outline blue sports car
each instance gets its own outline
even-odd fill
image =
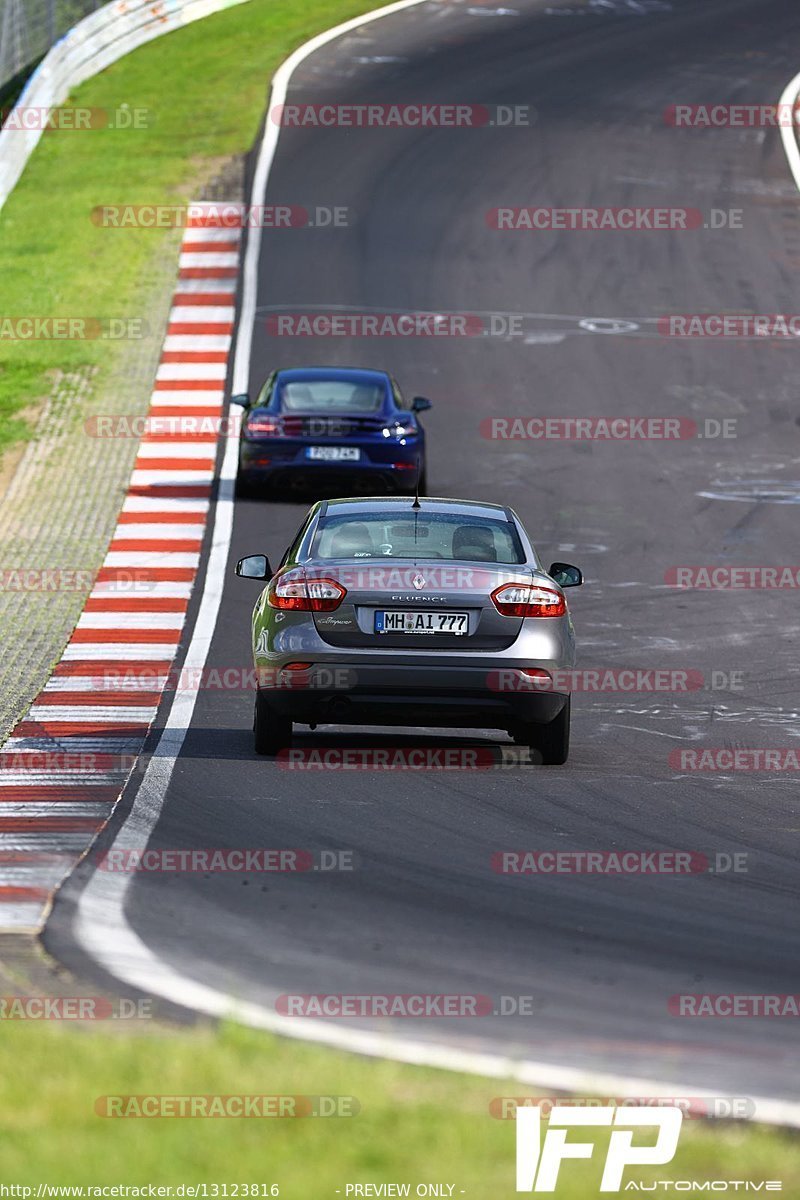
[[[374,493],[376,484],[404,494],[425,493],[427,488],[425,465],[425,435],[417,414],[432,407],[429,399],[417,396],[409,403],[404,400],[395,381],[385,372],[378,370],[312,367],[276,371],[270,374],[253,403],[247,395],[232,396],[232,402],[244,407],[240,439],[238,478],[239,494],[254,494],[272,484],[298,488],[337,488],[346,484],[348,491]]]

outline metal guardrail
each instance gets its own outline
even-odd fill
[[[43,131],[42,121],[35,122],[33,127],[27,127],[22,110],[29,108],[49,110],[63,103],[75,87],[136,48],[157,37],[245,0],[114,0],[84,18],[53,46],[31,76],[15,107],[19,120],[9,120],[0,132],[0,209],[16,184]]]
[[[52,45],[83,17],[100,7],[101,0],[0,0],[0,91],[14,79],[24,75],[25,70],[41,59]]]

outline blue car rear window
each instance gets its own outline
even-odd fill
[[[281,409],[287,413],[333,413],[340,414],[373,413],[382,410],[386,397],[386,388],[380,384],[367,384],[344,380],[313,379],[284,382],[278,385],[278,399]]]

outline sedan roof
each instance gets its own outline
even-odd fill
[[[365,514],[369,512],[377,513],[389,509],[405,510],[412,511],[412,498],[408,496],[375,496],[377,497],[341,498],[320,502],[323,513],[334,515],[344,515],[351,512]],[[451,498],[434,498],[423,496],[419,498],[420,512],[440,512],[509,520],[510,511],[503,505]]]

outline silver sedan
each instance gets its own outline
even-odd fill
[[[380,498],[322,500],[312,507],[276,571],[263,554],[250,555],[237,563],[238,576],[268,581],[255,606],[252,623],[253,654],[258,678],[254,724],[256,752],[274,756],[290,746],[293,724],[403,725],[505,730],[544,764],[563,764],[568,757],[570,721],[570,671],[575,659],[574,632],[563,589],[583,583],[579,568],[555,562],[545,571],[519,518],[508,507],[465,500]]]

